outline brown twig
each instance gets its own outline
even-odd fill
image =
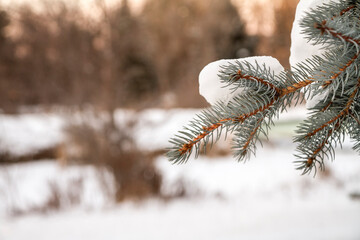
[[[291,93],[298,91],[298,90],[307,86],[313,82],[313,80],[308,79],[294,84],[285,88],[281,89],[281,91],[279,97],[282,97]]]
[[[330,101],[329,102],[324,108],[319,111],[324,112],[332,105],[332,103],[334,102]]]
[[[355,39],[349,36],[345,36],[344,34],[337,32],[333,29],[327,26],[326,27],[327,22],[328,21],[324,20],[320,23],[315,23],[314,26],[315,28],[320,30],[322,35],[326,32],[333,36],[334,37],[339,39],[343,39],[343,40],[351,43],[355,43],[360,44],[360,40],[359,39]]]
[[[354,55],[345,65],[345,66],[339,69],[339,72],[330,77],[331,80],[329,80],[325,81],[323,85],[321,85],[325,88],[329,86],[332,82],[334,80],[349,67],[352,65],[359,56],[360,55],[360,51]]]
[[[250,134],[246,142],[243,147],[243,150],[247,151],[246,150],[250,144],[250,143],[255,135],[257,131],[261,125],[261,123],[264,119],[264,115],[262,118],[257,121],[256,126]]]
[[[183,147],[178,150],[181,152],[181,155],[185,154],[187,152],[198,142],[203,139],[212,132],[223,125],[225,122],[230,121],[231,121],[231,118],[221,119],[218,123],[212,124],[212,125],[207,127],[203,127],[203,129],[204,131],[196,137],[194,138],[190,141],[182,146]]]
[[[344,15],[344,14],[357,6],[354,5],[349,6],[348,8],[344,9],[340,12],[340,16]]]
[[[254,76],[246,75],[242,74],[241,70],[238,70],[236,77],[236,80],[243,79],[245,79],[255,81],[260,83],[266,86],[271,88],[278,93],[280,93],[281,90],[278,88],[273,84],[261,78]]]

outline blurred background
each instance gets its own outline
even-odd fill
[[[298,0],[31,0],[0,0],[0,240],[23,239],[145,239],[303,239],[305,233],[308,239],[360,239],[360,162],[347,139],[334,164],[328,161],[326,171],[313,176],[301,176],[294,170],[292,137],[297,124],[306,117],[306,109],[301,106],[284,114],[278,121],[256,156],[247,164],[239,164],[232,158],[229,140],[220,141],[208,154],[181,166],[171,165],[164,156],[169,139],[208,104],[198,93],[198,74],[209,62],[221,59],[264,55],[275,56],[285,68],[289,68],[290,33]]]

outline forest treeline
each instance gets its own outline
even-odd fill
[[[216,59],[244,57],[254,55],[257,50],[261,53],[266,53],[266,49],[274,49],[274,44],[289,44],[282,36],[288,34],[284,19],[279,19],[279,41],[263,43],[262,48],[258,48],[259,37],[246,35],[244,23],[230,0],[206,0],[202,1],[192,0],[148,0],[139,14],[133,14],[126,1],[119,2],[118,7],[109,9],[98,0],[97,10],[101,13],[96,19],[85,15],[79,6],[66,4],[60,1],[49,3],[44,2],[43,11],[36,11],[30,6],[25,5],[9,10],[0,6],[0,108],[5,112],[14,112],[21,106],[49,106],[54,105],[77,106],[89,105],[102,109],[109,110],[120,107],[203,107],[207,104],[198,93],[197,77],[202,68],[208,63]]]
[[[203,1],[189,0],[148,0],[140,14],[132,14],[126,1],[120,2],[117,8],[108,9],[99,3],[98,8],[101,13],[99,18],[87,18],[79,7],[70,6],[61,2],[44,5],[44,11],[37,11],[25,5],[7,12],[3,7],[0,14],[0,108],[7,112],[16,110],[20,106],[47,105],[91,105],[102,108],[127,107],[173,106],[194,107],[204,106],[205,102],[197,93],[197,76],[202,67],[209,62],[219,58],[235,58],[239,54],[252,55],[257,41],[245,35],[244,26],[236,9],[229,0],[216,1],[212,0]]]

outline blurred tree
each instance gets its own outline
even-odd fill
[[[10,39],[8,38],[7,33],[7,29],[11,22],[8,13],[0,8],[0,99],[1,107],[7,107],[3,110],[7,111],[11,110],[14,104],[13,100],[17,97],[18,93],[15,89],[10,83],[12,82],[6,79],[11,79],[12,69],[15,61],[14,56],[14,46]]]
[[[31,7],[23,6],[13,12],[11,26],[17,33],[6,39],[5,28],[10,25],[7,16],[4,12],[0,17],[0,36],[2,69],[1,96],[0,108],[5,109],[11,105],[15,108],[24,105],[53,105],[53,104],[82,106],[88,103],[113,112],[116,107],[133,107],[164,106],[162,96],[172,93],[179,94],[179,99],[186,99],[171,105],[198,107],[206,104],[197,91],[197,77],[200,70],[207,62],[220,58],[244,57],[252,54],[256,41],[250,41],[244,31],[244,27],[236,9],[229,0],[218,1],[214,0],[197,1],[193,0],[149,0],[140,16],[132,14],[125,0],[117,7],[112,9],[108,8],[103,0],[98,0],[98,9],[103,14],[97,19],[85,17],[78,5],[70,5],[60,2],[45,3],[43,12],[34,11]]]
[[[6,39],[6,37],[5,28],[9,25],[10,21],[8,15],[5,11],[1,10],[0,11],[0,43],[3,43]]]
[[[102,21],[103,28],[103,35],[105,35],[106,42],[104,52],[104,60],[106,64],[103,65],[104,72],[102,76],[103,84],[103,100],[106,107],[111,111],[120,106],[129,106],[146,105],[150,102],[143,101],[156,94],[158,87],[156,72],[150,60],[147,47],[147,40],[144,36],[144,31],[138,19],[131,13],[126,0],[123,0],[120,6],[114,10],[107,9],[103,1],[99,1],[104,17],[104,21]]]
[[[98,67],[101,60],[99,54],[93,46],[93,42],[99,34],[99,32],[90,28],[85,28],[81,21],[83,15],[76,9],[71,9],[64,4],[59,3],[53,5],[44,12],[38,13],[28,7],[24,6],[17,11],[17,20],[15,24],[18,31],[17,35],[12,39],[15,46],[16,56],[15,68],[13,70],[13,83],[21,94],[17,100],[17,106],[26,105],[48,104],[77,105],[93,102],[96,96],[97,84],[99,81]]]
[[[198,95],[198,89],[197,76],[203,66],[210,61],[221,58],[235,58],[240,49],[247,49],[247,54],[251,55],[254,47],[250,42],[246,42],[246,35],[244,31],[244,25],[240,18],[236,9],[232,4],[230,0],[224,0],[220,1],[214,0],[199,1],[195,0],[148,0],[141,15],[149,33],[152,55],[158,74],[162,94],[170,92],[175,93],[180,101],[175,104],[179,106],[187,106],[196,107],[203,106],[207,103]]]
[[[100,20],[90,19],[84,16],[78,5],[70,6],[60,1],[55,3],[44,5],[44,11],[38,12],[27,6],[22,6],[14,12],[14,21],[11,27],[16,30],[16,34],[11,38],[6,38],[5,29],[9,24],[9,18],[5,12],[0,12],[0,42],[2,87],[0,91],[2,100],[0,104],[1,109],[15,108],[25,105],[51,105],[56,104],[81,106],[85,104],[91,104],[112,111],[117,107],[145,105],[149,104],[148,98],[156,94],[158,87],[155,68],[151,64],[142,27],[137,18],[130,13],[126,0],[116,9],[100,8],[104,13]]]
[[[289,60],[290,52],[289,50],[291,43],[290,35],[295,14],[296,7],[299,0],[279,0],[275,8],[274,31],[271,36],[262,36],[260,39],[260,43],[258,44],[257,55],[268,55],[273,56],[279,60],[281,64],[285,67],[289,67]],[[257,6],[257,10],[260,8],[264,8],[264,6]]]

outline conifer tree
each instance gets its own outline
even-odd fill
[[[273,64],[265,59],[262,64],[258,61],[237,60],[223,64],[221,70],[217,73],[224,87],[231,89],[231,99],[219,99],[212,107],[203,111],[170,141],[172,145],[167,154],[170,161],[176,163],[182,163],[187,161],[193,152],[197,157],[199,152],[218,139],[222,132],[234,132],[234,154],[239,161],[247,160],[251,154],[255,152],[260,133],[266,135],[276,117],[294,104],[299,104],[304,98],[310,102],[312,98],[317,99],[310,109],[310,115],[298,127],[294,140],[297,144],[296,159],[297,168],[304,174],[324,168],[324,159],[334,159],[334,148],[343,142],[346,134],[354,141],[354,150],[360,152],[360,8],[359,1],[349,0],[340,0],[336,2],[330,2],[311,9],[300,22],[302,32],[312,44],[322,46],[322,54],[315,55],[297,64],[288,70],[276,71],[272,70]]]

